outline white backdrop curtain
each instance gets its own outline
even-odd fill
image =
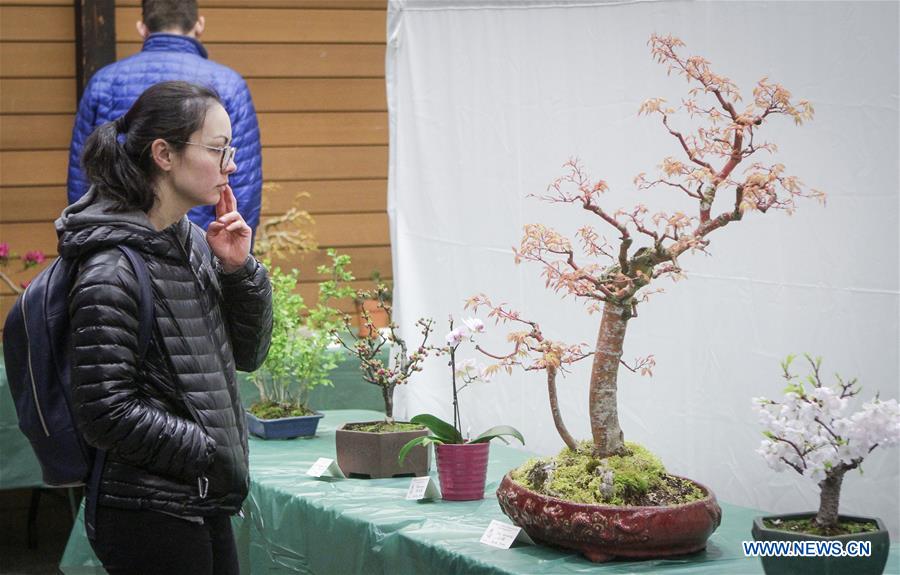
[[[670,471],[707,483],[723,501],[779,512],[815,510],[818,489],[793,472],[774,473],[755,452],[762,434],[750,407],[753,396],[777,397],[783,388],[778,361],[790,352],[823,355],[825,372],[860,378],[866,399],[879,391],[884,399],[900,396],[898,165],[898,3],[845,2],[481,2],[392,0],[389,4],[387,74],[390,127],[389,200],[397,319],[411,341],[418,316],[438,320],[437,340],[443,343],[448,313],[462,319],[464,299],[481,291],[538,321],[549,338],[593,344],[600,320],[580,303],[547,290],[536,264],[515,265],[512,253],[526,223],[542,222],[570,235],[585,223],[604,229],[578,207],[547,204],[527,195],[543,193],[570,157],[579,157],[592,177],[606,179],[612,191],[602,199],[611,210],[642,202],[652,209],[688,209],[687,198],[668,191],[636,192],[631,179],[641,171],[653,176],[663,156],[679,154],[678,145],[655,118],[636,115],[642,100],[659,96],[677,104],[686,93],[685,81],[651,60],[647,40],[653,32],[676,35],[688,44],[682,53],[706,56],[715,71],[734,80],[748,100],[757,79],[766,76],[813,103],[817,116],[802,128],[780,115],[768,123],[761,135],[779,145],[777,160],[809,186],[828,193],[827,206],[802,200],[795,215],[755,213],[711,236],[710,256],[687,255],[680,260],[688,276],[642,306],[628,329],[624,358],[655,354],[655,377],[644,378],[619,370],[620,417],[627,440],[640,442],[661,456]],[[475,434],[492,425],[507,423],[523,430],[529,450],[548,455],[563,447],[551,421],[543,374],[513,372],[462,392],[463,427]],[[882,516],[897,539],[900,449],[880,449],[844,481],[841,512]],[[451,418],[449,370],[443,361],[433,361],[396,395],[399,417],[425,412]],[[587,397],[589,362],[580,363],[559,385],[562,412],[574,436],[589,439]],[[495,350],[504,349],[503,330],[490,323],[481,343]],[[462,357],[476,357],[471,347],[461,347]]]

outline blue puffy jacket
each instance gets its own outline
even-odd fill
[[[237,148],[235,161],[239,170],[228,178],[237,199],[238,210],[254,231],[259,223],[262,180],[260,135],[255,110],[248,87],[242,77],[234,70],[210,60],[202,44],[191,37],[160,33],[150,35],[145,41],[141,52],[101,68],[91,79],[83,94],[76,117],[70,149],[67,188],[69,204],[73,203],[86,193],[90,185],[81,169],[80,160],[84,142],[97,126],[124,115],[143,91],[152,85],[163,81],[182,80],[204,85],[213,89],[218,93],[232,122],[233,146]],[[215,216],[214,206],[200,206],[188,213],[191,220],[205,230]]]

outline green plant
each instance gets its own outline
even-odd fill
[[[332,262],[330,266],[321,266],[316,270],[329,278],[318,285],[318,303],[313,307],[307,306],[302,297],[294,291],[298,281],[299,271],[294,269],[287,273],[276,267],[269,273],[273,289],[273,324],[272,341],[266,360],[258,370],[250,375],[250,379],[259,391],[259,401],[249,408],[252,413],[270,418],[279,414],[283,416],[307,414],[311,412],[308,405],[309,392],[316,387],[333,385],[327,375],[337,366],[342,354],[335,349],[332,331],[341,324],[342,313],[331,305],[334,300],[352,296],[353,290],[347,284],[354,278],[347,268],[350,262],[350,256],[336,254],[335,250],[327,250]]]
[[[492,427],[473,439],[469,440],[464,439],[460,431],[451,424],[435,416],[428,414],[421,414],[411,418],[410,423],[423,425],[430,430],[431,435],[418,437],[405,444],[401,449],[398,456],[401,465],[412,448],[419,445],[426,446],[433,444],[472,444],[488,442],[495,438],[499,438],[506,443],[510,443],[503,437],[507,436],[517,438],[524,446],[524,439],[521,433],[513,427],[504,425]]]
[[[450,357],[449,365],[451,369],[452,397],[454,420],[451,424],[431,414],[421,414],[411,418],[410,423],[422,424],[431,431],[430,435],[414,438],[401,448],[398,457],[401,465],[410,450],[417,445],[427,446],[433,444],[471,444],[488,442],[497,437],[505,443],[509,443],[504,437],[514,437],[524,445],[524,439],[521,433],[511,426],[503,425],[492,427],[471,440],[466,439],[460,431],[461,421],[459,410],[458,393],[475,381],[489,381],[490,371],[476,369],[474,361],[466,360],[459,370],[456,364],[456,351],[463,341],[473,342],[475,335],[486,331],[483,323],[475,317],[463,321],[465,326],[455,329],[452,316],[449,323],[451,331],[446,336],[447,346],[435,350]],[[457,386],[458,378],[463,381],[462,387]]]

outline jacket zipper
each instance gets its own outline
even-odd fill
[[[42,427],[47,437],[50,437],[50,433],[46,424],[41,408],[40,402],[37,391],[32,365],[32,359],[30,339],[28,328],[28,324],[26,312],[25,300],[27,288],[20,298],[20,305],[23,318],[23,322],[25,329],[27,352],[28,372],[31,383],[35,406]]]
[[[187,251],[181,241],[176,238],[176,242],[181,252],[185,257],[196,287],[205,323],[210,334],[214,333],[213,327],[210,323],[210,311],[207,307],[205,296],[200,279],[190,262],[190,252]],[[226,383],[232,403],[232,409],[235,413],[235,423],[241,436],[243,433],[239,410],[234,409],[235,400],[234,391],[226,380]],[[227,363],[222,355],[221,348],[216,344],[216,352],[220,362],[220,366],[224,374]],[[201,485],[201,498],[206,498],[206,486],[208,486],[208,482],[204,476],[198,479],[198,485]],[[201,423],[192,405],[185,398],[185,403],[203,429],[205,430],[205,426]],[[190,232],[189,238],[192,248],[194,240],[193,232]],[[199,483],[201,478],[205,481],[205,485]]]

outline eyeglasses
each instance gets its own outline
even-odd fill
[[[190,142],[174,142],[177,143],[181,143],[187,145],[194,145],[219,152],[221,153],[219,166],[222,173],[224,173],[234,158],[237,150],[237,148],[227,145],[223,147],[216,147],[198,143]]]

